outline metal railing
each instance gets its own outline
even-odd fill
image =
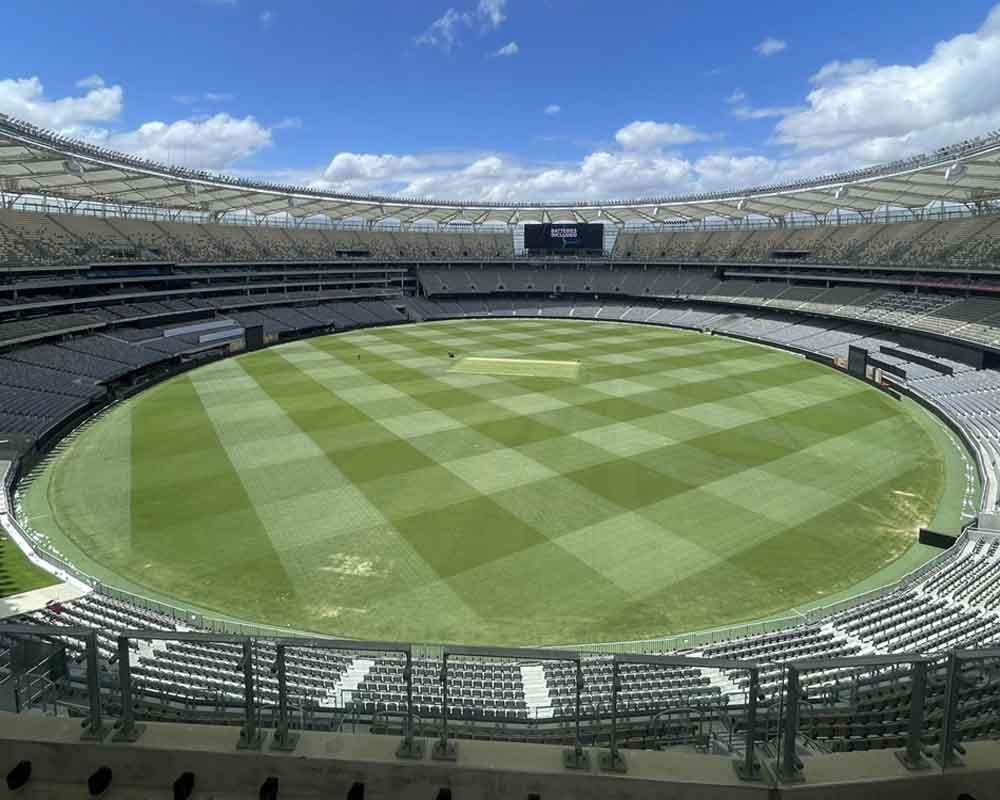
[[[583,749],[580,736],[581,714],[581,697],[584,687],[582,672],[582,655],[578,652],[562,650],[515,648],[504,648],[445,646],[441,654],[442,718],[441,734],[432,751],[432,757],[441,760],[457,760],[457,749],[455,743],[448,738],[449,707],[448,702],[448,657],[499,658],[506,660],[540,662],[556,661],[570,663],[575,667],[574,747],[564,752],[563,765],[570,769],[589,770],[590,766],[589,757]]]
[[[105,738],[108,728],[103,719],[101,693],[99,682],[99,654],[97,642],[97,631],[91,628],[83,627],[14,624],[2,623],[0,627],[0,635],[14,637],[41,637],[45,638],[62,637],[82,640],[85,652],[87,691],[89,707],[83,726],[82,740],[101,742]]]
[[[601,754],[600,766],[603,771],[627,772],[626,758],[618,746],[619,693],[622,688],[621,671],[622,665],[643,665],[657,667],[691,667],[713,669],[728,672],[745,672],[749,679],[747,692],[745,752],[743,761],[733,764],[741,780],[751,781],[760,780],[760,766],[756,757],[757,727],[757,709],[759,698],[759,667],[756,663],[727,659],[695,658],[679,656],[661,656],[616,654],[612,660],[611,727],[609,750]]]
[[[606,735],[607,749],[598,750],[598,766],[603,772],[628,772],[628,749],[622,746],[622,723],[650,727],[675,718],[688,721],[680,726],[693,737],[692,713],[707,714],[711,723],[741,734],[742,754],[732,750],[734,769],[741,780],[795,783],[806,779],[810,738],[802,733],[805,718],[809,731],[825,725],[830,734],[825,739],[847,745],[864,738],[852,733],[837,733],[837,720],[866,718],[877,704],[881,721],[887,720],[888,708],[897,709],[891,728],[869,730],[880,748],[894,748],[899,761],[909,770],[946,769],[963,766],[963,739],[996,734],[996,708],[1000,698],[1000,648],[954,651],[944,655],[908,654],[792,660],[782,665],[785,675],[779,696],[771,701],[763,721],[760,714],[761,674],[767,663],[718,658],[616,654],[611,660],[610,698],[595,716],[583,715],[584,696],[595,690],[587,684],[582,654],[573,651],[445,646],[440,655],[440,711],[429,731],[438,731],[430,754],[433,760],[456,760],[458,750],[449,701],[449,665],[462,658],[462,665],[567,663],[572,667],[572,716],[545,721],[518,718],[513,726],[548,726],[564,737],[572,724],[572,746],[564,751],[563,764],[566,769],[590,771],[591,763],[582,728],[585,723]],[[117,662],[117,684],[102,688],[98,679],[99,662],[96,630],[84,627],[0,624],[0,637],[78,638],[85,642],[87,706],[77,709],[84,717],[83,738],[103,742],[108,731],[101,708],[117,692],[121,701],[113,741],[135,743],[143,734],[131,654],[138,641],[183,642],[199,645],[228,645],[216,659],[233,658],[233,670],[242,674],[242,720],[236,748],[259,749],[272,726],[271,750],[294,751],[299,743],[289,697],[289,652],[300,649],[358,655],[399,656],[402,660],[401,680],[405,698],[396,711],[402,718],[402,738],[395,754],[400,760],[424,759],[425,742],[417,737],[413,649],[405,643],[287,638],[259,641],[248,637],[186,632],[138,630],[121,631],[110,664]],[[630,680],[645,682],[659,669],[690,668],[745,676],[745,703],[735,707],[721,702],[694,709],[686,698],[637,705],[624,694]],[[259,699],[266,669],[277,682],[277,705]],[[305,700],[297,716],[299,730],[306,724]],[[262,663],[261,646],[266,644],[275,654]],[[469,728],[472,734],[481,737],[484,729]],[[265,712],[273,724],[261,724]],[[630,677],[628,667],[641,668]],[[682,741],[675,733],[668,743]]]
[[[331,651],[354,654],[400,655],[405,661],[401,676],[405,690],[402,739],[395,755],[401,759],[423,759],[424,743],[414,737],[414,658],[410,644],[304,638],[280,638],[266,641],[274,647],[274,662],[260,665],[259,641],[250,637],[179,631],[125,630],[118,634],[115,654],[107,662],[116,665],[120,710],[113,737],[114,742],[136,742],[146,728],[137,718],[137,697],[132,652],[138,641],[175,642],[209,645],[238,645],[240,657],[233,660],[233,669],[242,673],[242,699],[243,721],[236,748],[260,750],[264,736],[260,718],[267,705],[258,697],[265,668],[276,678],[278,690],[271,749],[294,751],[298,741],[289,710],[287,652],[296,649]],[[440,655],[440,731],[430,755],[436,760],[457,760],[457,745],[450,724],[449,665],[460,659],[466,668],[472,663],[534,664],[560,661],[573,666],[572,747],[564,750],[563,763],[567,769],[590,771],[590,757],[582,741],[582,699],[586,690],[582,653],[535,649],[444,646]],[[718,659],[618,655],[614,660],[613,688],[608,712],[611,720],[610,752],[602,757],[602,768],[621,772],[626,770],[618,739],[618,719],[626,713],[633,718],[644,714],[652,720],[670,712],[686,710],[663,705],[639,711],[629,704],[619,708],[620,668],[625,664],[641,664],[651,667],[689,667],[748,671],[750,679],[746,720],[746,758],[736,767],[742,779],[758,780],[759,768],[755,754],[758,671],[756,664]],[[0,624],[0,636],[79,637],[87,642],[87,695],[89,706],[84,737],[102,741],[107,731],[100,712],[109,695],[98,683],[97,631],[89,628]],[[518,719],[513,724],[528,725],[548,724],[564,730],[566,718],[549,721]],[[233,654],[223,651],[217,658],[226,658]]]
[[[962,744],[963,732],[975,731],[976,717],[972,719],[973,727],[963,727],[964,711],[984,707],[991,710],[984,726],[992,732],[996,721],[993,712],[1000,697],[1000,648],[957,650],[943,656],[909,654],[802,660],[785,664],[786,676],[781,698],[784,707],[778,755],[774,764],[775,773],[783,783],[793,783],[803,781],[808,768],[798,753],[802,709],[812,704],[802,685],[803,674],[812,671],[854,671],[866,677],[866,686],[873,691],[889,682],[901,691],[901,699],[909,699],[904,718],[906,730],[902,747],[895,752],[902,764],[909,770],[929,770],[935,761],[940,769],[962,766],[965,750]],[[886,668],[893,670],[890,682],[880,671]],[[835,703],[824,707],[826,711],[835,711],[840,706]],[[980,702],[969,697],[978,693],[985,696]],[[852,702],[845,707],[848,713],[858,707]],[[900,666],[909,669],[905,675],[899,675]],[[936,711],[932,720],[929,709],[933,705]],[[933,741],[939,742],[936,748],[928,746]]]

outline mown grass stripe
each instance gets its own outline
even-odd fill
[[[115,554],[141,581],[144,574],[152,574],[159,585],[168,584],[177,595],[192,602],[277,622],[283,613],[296,616],[295,591],[244,488],[223,447],[189,377],[181,377],[156,388],[133,407],[131,444],[132,486],[130,552]]]

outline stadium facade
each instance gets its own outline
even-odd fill
[[[370,797],[464,786],[478,796],[602,796],[612,789],[641,798],[670,787],[679,796],[725,796],[771,790],[854,797],[871,789],[919,797],[984,791],[996,781],[1000,650],[1000,520],[997,516],[997,459],[1000,454],[1000,280],[1000,140],[989,136],[891,165],[787,185],[688,197],[568,204],[488,204],[348,196],[239,180],[153,164],[101,150],[5,118],[0,121],[0,449],[5,482],[0,518],[7,533],[41,562],[79,586],[81,598],[18,616],[1,631],[0,696],[9,710],[54,709],[82,721],[89,746],[68,748],[80,732],[59,719],[6,716],[0,744],[10,766],[29,758],[51,793],[111,762],[132,786],[167,785],[165,765],[198,760],[177,736],[174,722],[199,722],[212,747],[274,748],[277,754],[211,777],[218,792],[254,785],[271,773],[313,792],[286,753],[301,753],[313,768],[353,775]],[[66,434],[116,401],[190,367],[242,351],[255,335],[261,345],[364,327],[429,319],[541,317],[621,321],[686,328],[776,345],[919,401],[943,418],[974,458],[962,533],[936,558],[895,584],[801,616],[662,640],[556,650],[526,650],[307,639],[176,609],[95,582],[52,549],[16,512],[15,488]],[[614,229],[601,256],[523,255],[516,227],[533,222],[604,223]],[[152,765],[144,776],[123,766],[130,759]],[[74,766],[55,776],[55,752]]]

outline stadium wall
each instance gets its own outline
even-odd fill
[[[12,766],[25,759],[31,762],[31,781],[19,790],[0,785],[0,798],[42,798],[60,800],[85,796],[88,777],[100,767],[111,769],[110,797],[168,797],[171,785],[183,771],[194,772],[196,796],[265,797],[259,787],[270,777],[277,779],[278,796],[304,800],[352,797],[351,788],[361,783],[360,795],[368,800],[425,800],[442,797],[481,800],[537,799],[542,800],[742,800],[798,798],[805,800],[857,800],[877,795],[882,800],[935,800],[968,794],[976,798],[992,798],[1000,781],[1000,741],[972,741],[963,744],[964,767],[908,771],[890,749],[810,757],[806,782],[781,785],[767,763],[758,782],[740,782],[730,758],[680,750],[627,752],[627,774],[603,772],[597,766],[601,750],[586,747],[590,768],[570,771],[563,765],[563,748],[546,745],[460,740],[455,762],[396,759],[397,738],[302,731],[295,753],[236,750],[234,727],[148,723],[138,744],[81,742],[79,721],[45,716],[0,714],[0,763]],[[423,740],[427,753],[435,741]]]

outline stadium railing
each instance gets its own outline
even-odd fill
[[[961,743],[963,710],[971,695],[980,690],[990,695],[987,699],[990,710],[996,705],[998,689],[995,677],[1000,667],[1000,647],[975,650],[957,650],[944,655],[899,654],[892,656],[869,656],[793,661],[785,665],[786,677],[781,697],[784,709],[777,757],[773,767],[782,782],[791,783],[804,781],[806,768],[796,751],[802,711],[813,702],[803,693],[802,678],[804,673],[819,671],[853,671],[857,675],[871,675],[872,686],[878,683],[878,671],[887,667],[894,669],[893,685],[905,684],[909,701],[905,719],[907,728],[904,748],[895,752],[899,760],[908,770],[924,770],[933,767],[932,760],[940,769],[961,766],[965,749]],[[932,697],[930,673],[944,669],[944,683],[940,698]],[[929,710],[932,700],[941,705],[939,730],[932,730]],[[995,726],[992,717],[984,724],[992,730]],[[928,741],[938,741],[937,747],[928,747]],[[908,669],[908,674],[900,676],[899,668]],[[984,675],[993,681],[983,681]]]
[[[624,754],[618,747],[617,734],[618,710],[618,694],[622,687],[621,674],[621,665],[632,664],[667,667],[690,667],[714,669],[730,672],[745,672],[749,679],[745,717],[746,736],[744,746],[744,760],[734,762],[734,767],[742,780],[753,781],[760,779],[760,767],[756,755],[756,747],[758,735],[757,712],[759,698],[759,666],[754,662],[725,659],[697,658],[690,657],[616,654],[613,658],[611,709],[611,728],[609,750],[600,757],[601,770],[617,772],[627,772],[627,766]],[[576,698],[579,704],[579,690]]]
[[[86,641],[88,713],[83,738],[100,742],[106,739],[110,729],[103,721],[102,708],[116,692],[119,717],[114,724],[112,742],[137,742],[143,735],[145,726],[136,720],[137,698],[131,653],[139,641],[239,645],[241,656],[234,660],[234,669],[242,672],[242,696],[243,722],[236,745],[237,749],[260,749],[266,734],[261,719],[267,704],[259,697],[264,670],[277,678],[278,698],[270,749],[293,752],[299,738],[291,728],[287,687],[286,652],[299,648],[372,654],[400,654],[405,660],[403,675],[406,684],[403,735],[395,755],[400,759],[423,759],[423,742],[414,738],[413,654],[410,645],[402,643],[304,638],[282,638],[269,641],[275,646],[274,663],[261,664],[252,637],[184,631],[129,630],[118,633],[116,654],[109,663],[117,662],[117,683],[105,688],[99,683],[97,637],[96,629],[35,625],[11,625],[0,623],[0,637],[35,637],[47,639],[70,636]],[[742,780],[760,780],[760,768],[755,749],[761,733],[757,725],[758,665],[750,662],[670,656],[619,655],[614,658],[611,700],[607,712],[610,718],[610,748],[600,756],[600,769],[609,772],[627,772],[627,763],[619,746],[618,727],[623,717],[654,716],[675,709],[661,708],[638,712],[620,702],[621,668],[629,663],[658,667],[683,667],[743,671],[751,676],[745,718],[745,757],[733,765]],[[431,752],[432,760],[456,761],[458,746],[450,723],[448,695],[448,662],[454,658],[535,664],[556,661],[574,665],[576,678],[573,687],[572,746],[564,750],[563,765],[566,769],[591,771],[591,765],[581,732],[584,685],[581,653],[543,649],[446,646],[442,650],[440,678],[442,701],[436,740]],[[566,720],[552,722],[564,731]]]
[[[86,671],[88,710],[83,726],[82,740],[91,741],[102,741],[109,732],[102,715],[102,700],[99,679],[99,655],[96,630],[87,627],[11,624],[4,622],[0,627],[0,635],[9,636],[50,637],[59,637],[79,639],[83,641]]]
[[[607,773],[628,773],[628,750],[621,747],[619,732],[621,721],[643,716],[650,722],[681,707],[637,710],[620,698],[626,666],[697,668],[748,676],[747,703],[716,713],[715,720],[743,733],[742,754],[731,748],[732,766],[743,781],[777,780],[787,785],[805,780],[809,760],[799,756],[811,739],[802,733],[804,724],[834,729],[841,713],[862,716],[873,703],[879,706],[878,716],[885,721],[891,701],[892,733],[877,724],[867,738],[878,740],[877,746],[857,734],[834,734],[831,740],[893,750],[904,768],[915,771],[963,766],[963,734],[971,738],[996,737],[995,707],[1000,696],[1000,647],[934,655],[912,654],[803,659],[786,663],[782,690],[771,706],[780,710],[762,722],[758,715],[760,662],[725,659],[619,654],[613,657],[610,704],[605,711],[608,748],[597,750],[598,770]],[[258,750],[269,736],[271,749],[294,753],[299,739],[289,714],[286,653],[297,648],[402,656],[406,687],[401,740],[396,750],[397,759],[423,759],[425,744],[418,734],[434,733],[431,760],[454,761],[457,757],[456,734],[449,725],[448,662],[453,658],[522,663],[557,661],[574,665],[572,747],[564,750],[563,765],[566,769],[592,771],[581,730],[584,683],[579,652],[516,648],[446,647],[442,650],[440,679],[443,701],[438,724],[418,732],[414,720],[413,651],[406,643],[291,638],[273,639],[275,658],[262,663],[251,637],[180,631],[127,630],[117,636],[117,682],[101,687],[96,629],[83,627],[0,624],[0,636],[7,638],[76,638],[84,641],[87,677],[82,739],[103,743],[111,730],[102,711],[107,706],[118,709],[111,742],[137,742],[145,730],[138,721],[131,653],[139,641],[183,642],[233,645],[234,669],[242,673],[242,724],[235,748]],[[260,695],[265,671],[276,677],[278,685],[277,714],[271,715],[272,725],[262,723],[262,711],[274,711]],[[700,752],[710,752],[709,739],[701,737]],[[805,676],[818,673],[819,681],[804,681]]]

